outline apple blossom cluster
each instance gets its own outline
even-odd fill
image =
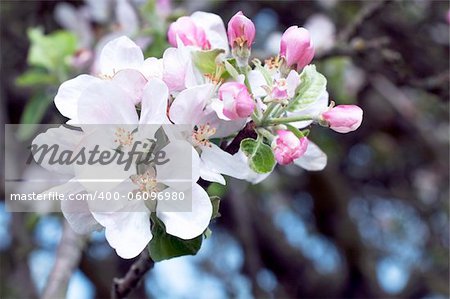
[[[241,11],[234,15],[226,28],[221,18],[213,13],[196,12],[189,16],[181,17],[168,28],[168,41],[172,47],[165,50],[162,58],[145,58],[140,48],[129,37],[122,36],[105,45],[97,62],[99,73],[92,75],[85,74],[62,83],[54,100],[59,112],[69,119],[68,124],[80,126],[84,124],[110,124],[134,126],[132,130],[122,128],[114,133],[102,132],[102,136],[110,136],[121,149],[126,148],[131,138],[147,138],[138,126],[152,124],[172,124],[189,125],[191,132],[185,139],[177,135],[177,142],[188,142],[192,153],[192,212],[169,212],[160,210],[160,202],[156,208],[140,203],[128,203],[134,207],[121,211],[104,213],[93,211],[86,203],[83,212],[75,213],[62,210],[70,224],[81,234],[104,226],[108,243],[124,258],[133,258],[153,242],[163,242],[167,236],[175,237],[177,242],[191,242],[204,236],[213,215],[213,204],[206,191],[196,182],[200,180],[225,184],[224,175],[258,184],[269,175],[277,164],[283,165],[294,164],[310,171],[323,170],[327,160],[325,153],[309,139],[309,126],[315,124],[327,127],[339,133],[345,133],[358,129],[362,120],[362,109],[353,105],[333,105],[326,90],[326,79],[311,63],[314,56],[314,46],[306,29],[293,26],[287,29],[281,38],[279,55],[266,60],[250,59],[256,31],[255,26]],[[123,178],[131,188],[138,182],[140,191],[155,191],[161,175],[173,173],[159,170],[142,173],[127,173]],[[63,144],[69,147],[77,147],[83,134],[78,132],[70,138],[65,137]],[[238,136],[242,137],[239,150],[232,152],[226,149]],[[150,255],[155,261],[167,258],[158,256],[158,246],[150,246]],[[80,183],[77,190],[61,189],[67,192],[86,192]],[[159,234],[154,228],[163,222],[164,233]],[[103,138],[91,133],[89,139],[96,140]],[[254,134],[242,134],[250,129]],[[196,252],[174,254],[170,257]],[[174,244],[173,240],[164,246]]]

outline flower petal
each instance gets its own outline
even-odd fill
[[[202,114],[205,107],[212,94],[213,88],[213,84],[204,84],[187,89],[183,90],[176,98],[172,104],[169,113],[170,119],[176,124],[198,124],[198,121],[202,118]]]
[[[206,146],[202,147],[202,152],[200,156],[201,160],[204,162],[204,166],[209,170],[213,172],[222,174],[230,176],[235,178],[242,179],[246,177],[248,166],[240,160],[236,159],[230,154],[221,149],[216,145],[211,143],[210,146]]]
[[[157,211],[157,217],[165,224],[166,232],[174,236],[184,239],[192,239],[202,234],[208,226],[212,215],[212,205],[209,197],[206,191],[197,184],[194,184],[192,191],[192,210],[189,212],[185,211],[180,203],[174,200],[163,200],[158,202]],[[180,207],[177,213],[177,205]],[[175,211],[173,212],[164,212],[166,211]]]
[[[49,171],[56,172],[63,174],[74,174],[73,164],[50,163],[50,159],[52,159],[53,153],[56,153],[57,160],[64,152],[74,152],[76,147],[83,137],[83,132],[68,129],[62,126],[56,128],[50,128],[44,133],[39,134],[32,142],[32,146],[36,145],[35,152],[33,146],[31,150],[35,161],[40,165]],[[48,147],[48,153],[46,153],[46,147]],[[40,150],[41,146],[43,150]]]
[[[190,55],[185,49],[181,48],[168,48],[163,55],[163,79],[171,91],[179,91],[184,89],[186,85],[186,78],[187,68],[189,67]]]
[[[216,129],[215,134],[210,138],[218,138],[227,137],[241,130],[245,125],[247,121],[247,118],[238,119],[233,121],[229,121],[219,118],[216,111],[214,111],[212,105],[208,105],[204,110],[204,114],[198,124],[207,124],[211,127]],[[214,104],[214,99],[213,102]]]
[[[328,105],[329,97],[328,92],[325,91],[315,102],[306,105],[300,110],[296,111],[293,113],[288,113],[289,118],[290,117],[297,116],[310,116],[314,118],[318,117],[321,113],[327,109]],[[292,125],[298,128],[303,128],[307,126],[313,122],[311,121],[297,121],[299,122],[295,122],[289,123]]]
[[[59,88],[54,100],[56,106],[60,113],[66,117],[72,120],[72,123],[77,123],[78,107],[78,102],[81,95],[86,88],[93,83],[97,82],[101,82],[101,79],[88,75],[80,75],[73,79],[63,82]]]
[[[119,87],[128,94],[127,98],[131,100],[134,105],[140,103],[142,98],[144,88],[147,83],[147,81],[143,74],[136,70],[129,69],[125,70],[122,70],[116,73],[112,79],[112,81],[115,85]]]
[[[102,81],[90,85],[82,94],[79,101],[78,110],[78,119],[81,124],[138,124],[138,116],[132,100],[128,94],[112,82],[108,81]]]
[[[145,87],[143,94],[141,110],[140,124],[169,124],[170,122],[167,116],[168,98],[169,94],[169,90],[167,86],[162,80],[154,78],[149,81]]]
[[[304,155],[294,161],[294,164],[305,169],[309,171],[319,171],[324,169],[327,163],[327,157],[325,153],[313,142],[309,141],[307,149]]]
[[[101,52],[100,57],[99,66],[101,74],[105,75],[112,76],[117,72],[124,69],[134,69],[139,70],[144,62],[144,57],[142,51],[132,40],[125,36],[122,36],[107,43]]]
[[[224,177],[220,174],[216,172],[210,170],[205,164],[205,162],[201,161],[200,164],[200,174],[201,178],[205,180],[211,182],[215,182],[224,185],[226,185],[226,182]]]
[[[296,89],[300,83],[300,77],[298,73],[296,71],[292,70],[291,70],[286,79],[287,87],[287,91],[289,99],[290,98],[294,97]]]
[[[133,258],[140,254],[145,248],[152,238],[152,235],[150,227],[150,214],[143,201],[132,201],[125,212],[99,213],[93,213],[94,218],[103,226],[105,227],[105,235],[108,242],[116,251],[119,256],[125,259]]]
[[[163,60],[152,57],[146,59],[145,60],[140,70],[145,77],[149,80],[152,78],[156,78],[161,79],[163,78]]]
[[[190,143],[184,140],[176,140],[171,142],[161,150],[165,152],[165,156],[168,162],[160,165],[156,165],[157,175],[157,180],[176,190],[184,190],[189,188],[198,180],[199,176],[198,170],[199,166],[199,161],[198,156]],[[191,152],[191,157],[187,156],[190,150]]]
[[[263,75],[260,71],[256,70],[253,70],[248,73],[247,77],[250,85],[252,94],[256,97],[263,97],[267,95],[267,93],[262,86],[266,86],[268,84],[267,83]]]
[[[207,38],[210,43],[212,49],[219,48],[223,49],[227,52],[225,54],[229,53],[228,40],[224,24],[221,17],[216,14],[198,11],[190,15],[195,24],[200,27],[205,31]]]
[[[92,215],[89,209],[88,201],[80,200],[62,200],[61,203],[61,209],[64,216],[74,231],[80,234],[87,234],[93,231],[102,228]],[[53,189],[51,190],[63,194],[76,194],[84,191],[84,188],[77,182],[72,180],[66,183],[64,187],[62,186],[57,190]]]

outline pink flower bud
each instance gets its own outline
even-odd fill
[[[280,46],[280,56],[284,58],[288,66],[291,67],[296,66],[297,72],[303,68],[311,62],[314,56],[314,48],[310,36],[309,32],[304,28],[300,28],[296,26],[291,26],[286,30],[282,36]]]
[[[322,118],[328,125],[331,129],[337,132],[342,133],[347,133],[356,130],[361,124],[363,116],[363,112],[361,108],[355,105],[340,105],[333,108],[322,114]]]
[[[191,17],[184,16],[177,19],[177,21],[171,24],[168,31],[168,38],[169,42],[172,46],[177,47],[177,36],[182,41],[184,45],[189,46],[195,46],[199,47],[204,50],[208,50],[211,46],[207,38],[204,30],[195,24]]]
[[[223,114],[230,119],[234,120],[236,119],[249,117],[253,112],[255,107],[255,103],[244,84],[236,82],[228,82],[221,85],[219,89],[219,99],[223,101],[224,106],[223,110]]]
[[[240,11],[234,15],[230,20],[228,24],[228,38],[230,46],[233,47],[237,46],[242,47],[246,44],[247,48],[250,49],[255,37],[255,27],[252,21],[248,18]]]
[[[277,162],[282,165],[286,165],[291,163],[300,157],[305,153],[308,146],[308,140],[306,137],[298,138],[295,134],[290,131],[286,130],[277,130],[278,137],[274,140],[273,149]]]

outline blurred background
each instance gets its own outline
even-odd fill
[[[305,172],[295,167],[278,168],[269,178],[256,186],[229,179],[227,188],[214,184],[209,187],[209,194],[221,196],[221,216],[213,221],[211,237],[206,240],[198,254],[157,263],[129,298],[449,298],[449,1],[410,0],[400,1],[350,1],[328,0],[304,1],[149,1],[129,0],[43,1],[2,1],[0,5],[1,21],[1,61],[0,118],[3,123],[64,123],[64,119],[57,111],[52,101],[60,83],[80,73],[87,73],[99,48],[114,37],[125,34],[133,38],[150,55],[160,57],[167,45],[165,34],[168,24],[179,16],[201,10],[220,14],[226,23],[240,9],[254,22],[258,31],[253,55],[264,59],[277,54],[282,32],[291,25],[304,26],[310,30],[317,52],[314,62],[327,78],[330,98],[339,104],[358,104],[364,109],[364,120],[360,129],[345,136],[319,127],[311,128],[311,138],[329,155],[328,165],[323,172]],[[1,298],[35,298],[42,294],[53,265],[64,227],[61,214],[8,213],[2,200],[0,207]],[[69,280],[67,298],[109,298],[113,278],[123,276],[133,262],[119,259],[104,239],[104,232],[95,232],[86,240],[76,270]],[[16,135],[25,142],[33,133],[32,127],[24,126]],[[23,169],[30,176],[39,176],[38,169]],[[6,148],[5,159],[13,159],[15,154]],[[2,131],[2,143],[8,138]]]

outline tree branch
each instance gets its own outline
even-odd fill
[[[359,38],[348,44],[336,44],[334,47],[315,56],[315,59],[320,60],[338,56],[345,56],[354,57],[358,55],[372,50],[379,51],[385,48],[389,43],[389,39],[385,37],[375,38],[376,39],[366,40]]]
[[[349,41],[358,34],[362,26],[365,22],[373,17],[384,8],[385,4],[386,5],[393,0],[382,0],[380,1],[374,1],[370,3],[365,5],[360,11],[351,23],[339,34],[338,39],[339,42],[344,43]]]
[[[74,232],[68,223],[64,220],[63,233],[62,238],[58,248],[56,260],[47,282],[42,298],[44,299],[65,298],[69,281],[73,273],[76,269],[79,263],[81,257],[81,253],[85,244],[85,239],[81,236]]]
[[[133,263],[126,274],[123,278],[114,278],[112,287],[111,292],[111,297],[115,299],[124,298],[138,285],[142,278],[154,265],[154,261],[150,258],[147,248],[141,254],[136,262]]]

